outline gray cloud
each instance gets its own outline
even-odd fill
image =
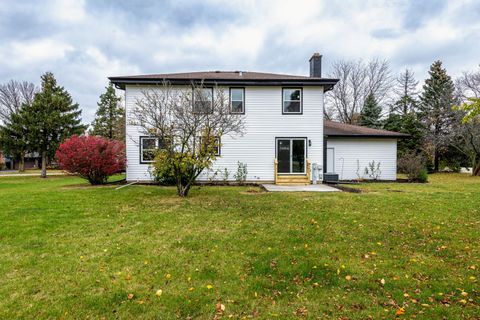
[[[201,70],[252,70],[299,74],[308,74],[308,59],[313,52],[320,51],[324,56],[324,74],[328,74],[329,66],[335,59],[366,59],[377,57],[389,59],[394,73],[406,67],[412,67],[421,81],[425,76],[430,64],[436,59],[443,59],[450,74],[456,75],[465,70],[476,68],[479,62],[480,4],[475,1],[416,1],[375,3],[360,1],[341,2],[333,6],[330,2],[310,0],[278,1],[205,0],[196,2],[188,1],[107,1],[81,0],[19,1],[10,0],[0,6],[0,82],[5,82],[12,78],[39,83],[40,75],[47,70],[54,72],[60,82],[82,106],[84,122],[90,122],[93,118],[98,98],[108,83],[107,77],[113,75]]]

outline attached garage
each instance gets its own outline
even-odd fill
[[[369,168],[369,164],[374,162],[376,168],[379,162],[379,180],[395,180],[397,169],[397,140],[406,137],[407,135],[395,132],[339,123],[325,120],[324,125],[325,144],[324,163],[324,174],[327,180],[331,177],[335,177],[339,180],[372,179],[369,175],[365,173],[365,168]]]

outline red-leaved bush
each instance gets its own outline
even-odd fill
[[[88,180],[93,185],[102,184],[106,182],[109,176],[124,170],[125,166],[125,147],[123,143],[118,141],[112,140],[97,136],[80,136],[74,135],[62,143],[56,153],[56,158],[61,169],[77,174],[81,177]]]

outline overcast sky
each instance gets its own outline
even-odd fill
[[[39,76],[46,71],[52,71],[61,85],[65,86],[82,108],[84,123],[93,120],[98,98],[108,83],[107,76],[207,70],[238,70],[286,73],[308,75],[308,60],[313,52],[320,52],[324,58],[324,73],[328,74],[329,66],[336,59],[369,59],[375,57],[388,59],[395,74],[406,67],[413,69],[418,79],[423,80],[430,64],[440,58],[450,74],[455,77],[465,70],[476,70],[480,62],[480,0],[432,1],[420,0],[404,1],[279,1],[219,1],[213,0],[191,1],[75,0],[41,1],[0,0],[0,82],[4,83],[10,79],[26,80],[39,84]]]

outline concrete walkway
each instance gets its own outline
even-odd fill
[[[284,185],[266,184],[261,185],[268,191],[271,192],[339,192],[341,191],[335,188],[324,184],[308,185]]]
[[[1,174],[0,172],[0,178],[3,177],[30,177],[35,176],[40,177],[41,174],[39,173],[17,173]],[[48,173],[48,170],[47,173],[47,177],[50,176],[60,176],[67,175],[66,173],[56,172]]]

